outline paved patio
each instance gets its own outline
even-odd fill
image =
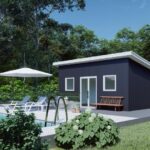
[[[118,111],[100,110],[92,109],[93,112],[101,114],[103,117],[111,119],[119,126],[124,126],[129,125],[146,121],[150,120],[150,109],[139,110],[133,111]],[[43,137],[53,135],[55,134],[55,128],[59,126],[57,125],[58,126],[47,127],[43,127],[42,130],[43,131],[41,135],[41,137]],[[36,117],[36,119],[43,120],[45,119],[45,111],[32,111],[27,113],[27,114],[34,113]],[[65,122],[65,112],[63,108],[59,110],[59,122],[61,123]],[[50,109],[49,112],[48,121],[54,121],[55,111],[55,109]],[[70,108],[68,111],[68,119],[70,120],[74,118],[76,116],[80,114],[81,113],[73,113]],[[6,113],[6,112],[3,106],[0,106],[0,113]],[[81,111],[84,111],[86,109],[81,109]]]
[[[99,113],[107,115],[122,116],[129,117],[140,118],[145,117],[149,117],[150,115],[150,109],[146,109],[131,111],[117,111],[109,110],[93,109],[93,111]]]
[[[150,121],[150,109],[135,110],[133,111],[115,111],[111,110],[93,109],[93,112],[102,114],[103,115],[107,117],[108,116],[118,124],[118,126],[125,126],[134,124],[147,121]]]

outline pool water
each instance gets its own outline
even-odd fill
[[[0,120],[7,118],[6,117],[6,115],[1,113],[0,114]]]
[[[45,125],[45,121],[44,120],[40,120],[36,119],[35,121],[36,123],[41,125],[43,128]],[[50,127],[51,126],[55,126],[54,122],[47,122],[47,126]]]
[[[42,125],[40,126],[44,127],[45,121],[44,120],[40,120],[36,119],[35,121],[36,123]],[[6,114],[0,113],[0,120],[1,120],[6,118]],[[47,126],[54,126],[54,122],[47,122]]]

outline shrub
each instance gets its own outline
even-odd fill
[[[59,92],[59,95],[62,96],[67,96],[68,98],[68,100],[79,102],[80,98],[79,99],[79,94],[75,92]]]
[[[43,83],[38,86],[37,89],[37,94],[40,95],[49,95],[53,96],[57,95],[58,87],[58,82],[57,78],[54,78],[54,79],[47,83]]]
[[[7,84],[3,85],[0,85],[0,100],[22,100],[22,98],[26,95],[31,95],[32,97],[33,93],[30,86],[25,83],[22,82],[24,81],[18,80],[14,79],[16,80],[10,80]]]
[[[119,140],[118,128],[117,127],[112,120],[105,119],[97,114],[91,112],[87,110],[87,111],[78,116],[70,122],[64,124],[59,126],[56,130],[55,140],[57,145],[58,146],[67,149],[80,149],[87,146],[95,146],[98,148],[109,146],[116,144]]]
[[[56,91],[58,91],[58,82],[57,78],[52,79],[54,80],[50,80],[50,82],[42,83],[37,86],[30,86],[29,83],[25,83],[21,80],[16,79],[12,79],[7,82],[3,85],[0,85],[0,99],[2,103],[7,100],[22,100],[23,97],[27,95],[30,95],[32,100],[35,101],[39,95],[50,95],[50,94],[55,96],[57,94]]]
[[[1,120],[0,123],[0,149],[7,150],[13,149],[14,150],[42,150],[46,149],[47,145],[42,144],[39,135],[41,132],[41,126],[37,124],[35,124],[35,118],[33,114],[27,115],[22,112],[23,111],[19,111],[14,114],[16,115],[6,116],[8,117],[4,120]]]

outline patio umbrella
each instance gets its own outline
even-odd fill
[[[0,72],[0,76],[11,77],[21,77],[25,78],[30,77],[49,77],[53,75],[51,74],[37,70],[25,67],[23,68],[22,68],[14,70],[8,71],[1,73]],[[48,111],[48,107],[46,111],[47,113]],[[49,114],[46,114],[46,118],[48,115]],[[47,120],[44,121],[47,122]]]
[[[22,68],[14,70],[8,71],[1,73],[0,72],[0,76],[15,77],[22,77],[24,78],[29,77],[49,77],[53,75],[45,72],[44,72],[29,68],[23,67],[25,68]]]
[[[0,73],[0,76],[11,77],[20,77],[24,78],[24,82],[25,82],[25,78],[32,77],[49,77],[53,75],[48,73],[47,73],[33,69],[25,67],[19,69],[3,72],[4,73]]]

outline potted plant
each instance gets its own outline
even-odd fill
[[[76,113],[80,113],[80,105],[78,104],[76,104]]]
[[[71,109],[74,114],[76,112],[76,108],[75,104],[71,106],[73,107]]]
[[[80,113],[80,108],[79,104],[74,104],[72,107],[72,112],[75,113]]]

